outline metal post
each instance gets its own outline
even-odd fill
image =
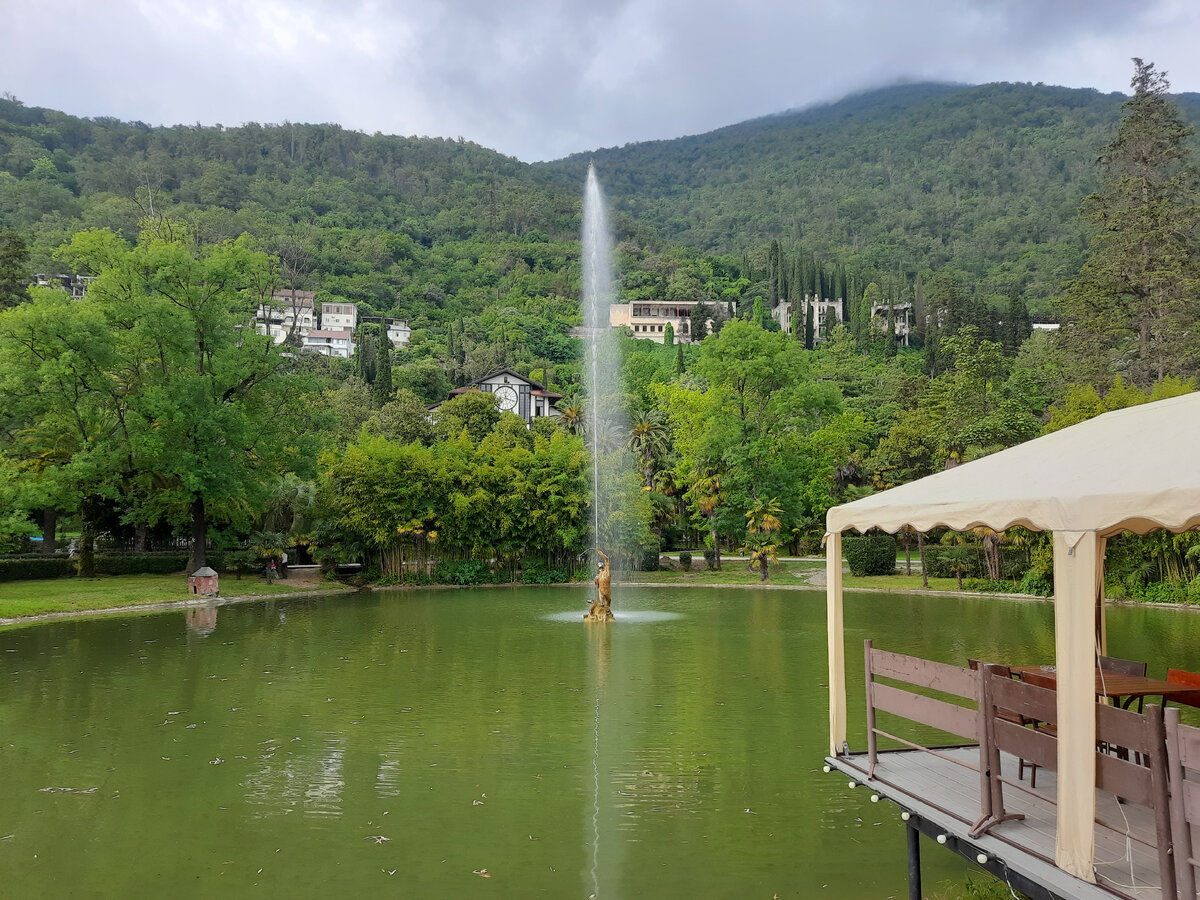
[[[909,900],[922,900],[922,892],[920,854],[920,847],[919,843],[920,833],[916,826],[915,819],[910,819],[906,826]]]

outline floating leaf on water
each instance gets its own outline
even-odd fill
[[[481,877],[486,878],[490,878],[491,874],[485,869],[473,870],[473,874],[479,875]]]
[[[377,844],[382,844],[391,840],[390,838],[382,835],[372,835],[364,838],[364,840],[369,840],[373,841]]]
[[[210,761],[210,765],[216,765],[221,764],[224,760],[218,757]]]

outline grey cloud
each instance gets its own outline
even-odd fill
[[[703,131],[747,118],[818,102],[902,78],[1047,81],[1112,90],[1127,86],[1130,56],[1145,56],[1171,72],[1176,89],[1200,88],[1200,68],[1184,37],[1200,32],[1200,7],[1186,0],[1155,0],[1134,5],[1121,0],[846,0],[837,3],[688,0],[593,0],[587,4],[546,0],[255,0],[212,0],[204,6],[177,0],[110,0],[104,4],[44,0],[12,7],[6,55],[0,61],[0,86],[27,101],[85,115],[111,115],[154,122],[333,121],[364,130],[464,137],[526,159],[550,158],[595,147]],[[46,37],[76,49],[71,66],[46,66]]]

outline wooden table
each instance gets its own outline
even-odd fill
[[[1128,708],[1139,697],[1170,695],[1184,693],[1200,694],[1200,686],[1193,686],[1141,676],[1109,672],[1102,672],[1098,667],[1095,671],[1095,692],[1097,696],[1112,698],[1124,708]],[[1056,679],[1056,667],[1052,665],[1034,665],[1009,667],[1014,676],[1020,678],[1026,673],[1038,674],[1050,679]]]

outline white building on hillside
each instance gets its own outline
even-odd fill
[[[823,340],[830,329],[843,322],[843,312],[841,299],[819,299],[814,295],[806,295],[809,315],[812,319],[814,343]],[[782,332],[791,333],[793,325],[792,320],[792,301],[783,301],[771,312],[772,318],[779,322]]]
[[[289,289],[274,293],[270,303],[260,305],[256,311],[254,324],[258,333],[270,336],[276,344],[283,343],[293,332],[301,339],[317,325],[314,310],[314,292]]]
[[[611,304],[609,308],[610,327],[628,327],[635,338],[652,340],[658,343],[664,343],[665,325],[669,322],[673,329],[675,341],[692,342],[690,316],[698,301],[658,301],[651,300]]]
[[[337,331],[346,330],[353,331],[357,328],[358,320],[357,307],[355,303],[333,302],[322,302],[320,328],[326,331]]]
[[[519,415],[529,428],[535,419],[547,417],[556,418],[562,414],[556,405],[563,395],[547,390],[544,386],[508,369],[504,369],[477,380],[466,386],[452,390],[447,399],[451,399],[471,391],[482,391],[491,393],[495,396],[498,409]],[[434,416],[441,404],[437,404],[429,409]]]
[[[349,358],[354,354],[355,346],[352,339],[353,333],[348,330],[337,330],[315,329],[308,332],[304,337],[302,343],[302,349],[318,353],[325,356],[344,358]]]
[[[362,324],[376,324],[385,327],[387,336],[394,349],[399,349],[408,345],[411,335],[411,329],[405,320],[382,317],[365,316],[361,319]]]

